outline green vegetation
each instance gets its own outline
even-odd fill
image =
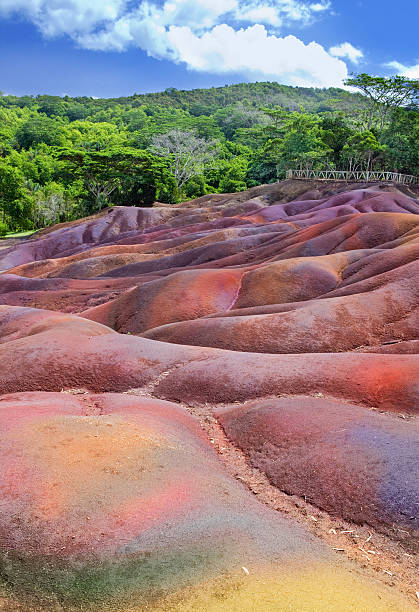
[[[34,229],[30,230],[15,232],[10,232],[4,235],[6,236],[3,237],[8,238],[20,238],[27,237],[33,234],[36,230],[32,230]]]
[[[0,222],[0,240],[3,239],[12,239],[25,238],[31,235],[35,232],[38,230],[33,229],[29,230],[14,232],[10,232],[9,233],[8,228],[5,223]],[[0,245],[2,245],[1,241]]]
[[[51,96],[0,96],[0,233],[29,230],[93,213],[109,205],[148,206],[157,200],[172,203],[214,192],[235,192],[283,177],[287,168],[383,169],[411,174],[419,173],[419,115],[417,111],[418,82],[398,77],[384,79],[363,74],[354,76],[346,82],[363,94],[337,89],[313,89],[283,86],[276,83],[255,83],[189,91],[169,89],[164,92],[113,99],[76,98]]]

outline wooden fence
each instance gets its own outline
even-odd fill
[[[369,182],[374,181],[388,181],[405,184],[419,184],[419,177],[411,175],[407,175],[398,173],[382,171],[342,171],[326,170],[322,171],[306,170],[286,170],[286,178],[304,179],[337,180],[354,181],[364,180]]]

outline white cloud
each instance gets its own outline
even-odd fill
[[[72,36],[82,32],[87,32],[106,23],[113,23],[127,6],[127,0],[0,0],[0,15],[7,15],[18,13],[29,18],[37,25],[45,36],[54,36],[64,34]]]
[[[167,0],[165,3],[161,12],[160,19],[167,25],[172,25],[197,27],[201,29],[212,27],[220,17],[224,16],[238,9],[239,4],[237,0]]]
[[[278,27],[284,23],[289,22],[300,22],[301,25],[306,25],[314,19],[315,14],[328,9],[330,6],[330,2],[320,2],[312,4],[299,0],[277,0],[273,1],[265,0],[261,3],[259,0],[255,0],[249,4],[239,4],[235,13],[235,17],[237,21],[242,22],[247,21],[256,24],[266,24],[271,26]]]
[[[385,64],[384,66],[395,70],[397,74],[412,79],[419,79],[419,63],[410,67],[403,64],[397,61],[392,61]]]
[[[330,8],[329,1],[311,2],[299,0],[166,0],[158,5],[155,0],[0,0],[0,15],[7,15],[17,11],[33,21],[45,36],[68,35],[81,47],[93,50],[121,51],[134,46],[143,50],[153,57],[185,64],[191,70],[223,74],[233,73],[242,75],[250,80],[270,79],[293,85],[328,87],[341,85],[347,75],[347,65],[315,42],[305,44],[295,36],[282,36],[272,34],[283,23],[297,22],[302,25],[309,23],[317,14]],[[350,47],[352,57],[358,57],[361,52],[346,43]],[[241,27],[246,22],[253,25]],[[339,57],[351,57],[347,54]]]
[[[330,2],[326,0],[321,2],[313,3],[307,3],[302,1],[292,0],[276,0],[275,5],[279,5],[281,11],[290,20],[300,21],[308,23],[313,20],[314,16],[313,14],[324,11],[330,8],[331,4]]]
[[[312,12],[322,12],[329,9],[331,5],[331,2],[327,1],[323,2],[319,2],[308,5]]]
[[[268,24],[277,27],[279,27],[282,23],[277,10],[273,7],[265,5],[266,6],[258,6],[251,8],[246,8],[240,12],[236,13],[236,19],[239,21],[245,21],[250,22],[256,24]]]
[[[359,49],[355,48],[351,43],[345,42],[339,45],[331,47],[328,52],[335,57],[344,58],[348,58],[352,63],[358,64],[359,62],[364,56],[363,52]]]
[[[295,85],[326,87],[341,83],[347,77],[347,69],[345,63],[329,55],[322,46],[314,42],[307,45],[294,36],[278,37],[268,34],[264,26],[259,24],[243,29],[235,30],[230,26],[224,24],[215,27],[201,36],[196,35],[188,27],[170,27],[168,35],[169,41],[178,54],[179,59],[195,70],[219,73],[241,73],[252,79],[268,78]]]

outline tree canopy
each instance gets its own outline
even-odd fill
[[[388,77],[383,77],[371,76],[365,73],[361,73],[353,76],[346,80],[345,84],[360,90],[365,96],[368,110],[367,117],[367,130],[375,126],[382,130],[384,128],[386,117],[391,109],[404,108],[417,109],[419,97],[419,81],[410,79],[399,75]]]
[[[417,143],[419,139],[418,82],[401,77],[384,78],[359,73],[346,81],[354,91],[290,87],[274,83],[253,83],[187,91],[170,88],[164,92],[111,99],[75,98],[43,95],[21,97],[0,95],[0,208],[2,231],[6,225],[11,230],[33,228],[90,214],[110,205],[149,206],[155,201],[172,203],[214,192],[234,192],[284,177],[287,168],[381,169],[413,174],[419,174],[419,155]]]
[[[178,188],[181,189],[187,181],[201,174],[205,171],[205,166],[209,164],[217,155],[217,143],[214,141],[209,141],[196,135],[191,131],[183,131],[179,129],[174,129],[162,134],[153,136],[151,151],[158,156],[167,160],[171,171],[176,181]]]

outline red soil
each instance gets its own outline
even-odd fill
[[[166,545],[182,558],[185,532],[193,543],[211,537],[206,496],[210,491],[222,533],[238,520],[238,507],[252,506],[250,493],[240,497],[233,479],[224,473],[184,406],[205,406],[205,418],[211,419],[211,409],[226,431],[226,444],[239,446],[251,467],[266,475],[271,485],[345,520],[367,525],[411,550],[417,507],[411,498],[415,484],[413,444],[418,403],[418,292],[419,204],[412,196],[385,185],[356,185],[344,188],[335,184],[287,181],[237,194],[210,195],[178,206],[143,209],[115,207],[87,219],[58,226],[0,251],[0,394],[32,392],[0,399],[0,429],[15,432],[3,444],[4,489],[10,507],[1,518],[9,549],[42,566],[42,558],[78,556],[86,566],[119,555],[125,537],[146,547],[147,508],[176,534]],[[118,419],[118,435],[111,441],[104,428],[103,447],[88,444],[90,417],[106,414]],[[243,534],[253,530],[263,539],[268,528],[256,501],[243,524]],[[102,474],[102,453],[111,448],[121,457],[121,476],[113,480]],[[134,438],[133,430],[147,426],[163,444],[149,455]],[[88,533],[75,508],[85,505],[93,522]],[[129,605],[155,601],[141,586]],[[87,390],[84,396],[42,394],[70,389]],[[182,577],[175,587],[162,587],[165,597],[187,587]],[[235,501],[227,507],[218,499],[223,485]],[[30,571],[42,581],[43,570],[28,565],[22,574],[27,581]],[[132,401],[121,391],[159,398],[154,403],[140,398]],[[145,465],[141,485],[134,475],[140,456]],[[277,552],[261,548],[254,559],[267,555],[268,567]],[[80,460],[66,480],[65,469],[72,455]],[[161,480],[153,452],[167,471],[168,482]],[[55,427],[56,444],[51,446],[46,430]],[[48,573],[57,594],[61,578]],[[220,563],[214,571],[213,577],[231,566]],[[93,539],[88,562],[86,556],[90,531]],[[66,482],[53,493],[51,481]],[[252,604],[241,602],[236,609],[250,610]],[[62,609],[83,609],[67,601]],[[118,597],[114,583],[107,600]],[[41,609],[52,609],[46,594]],[[184,449],[177,457],[171,442]],[[147,504],[135,496],[142,490]],[[194,519],[203,527],[194,532]]]

